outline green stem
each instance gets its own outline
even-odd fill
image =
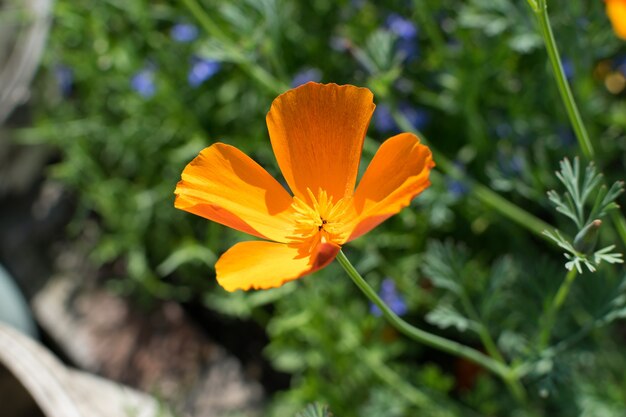
[[[622,241],[624,246],[626,247],[626,220],[624,217],[624,215],[616,210],[611,213],[612,220]]]
[[[343,252],[339,251],[337,260],[360,290],[379,308],[392,326],[405,335],[418,342],[447,353],[467,359],[477,364],[499,376],[504,380],[514,396],[520,402],[524,402],[526,397],[524,388],[508,365],[486,355],[475,349],[436,335],[415,327],[406,322],[393,312],[355,269]]]
[[[552,67],[559,91],[580,146],[585,157],[589,160],[593,160],[595,152],[580,114],[567,80],[550,23],[547,9],[546,0],[539,0],[534,4],[530,4],[541,28],[541,32]]]
[[[460,295],[461,302],[463,305],[464,309],[470,318],[477,323],[478,327],[477,331],[482,343],[489,355],[502,363],[506,363],[489,332],[488,328],[482,324],[482,321],[478,313],[474,307],[466,293],[463,291]]]
[[[471,195],[476,198],[484,204],[492,208],[505,217],[524,227],[542,239],[554,244],[543,232],[555,228],[516,205],[507,200],[489,188],[481,184],[466,177],[464,173],[453,163],[429,143],[422,133],[417,131],[406,118],[406,117],[394,108],[391,115],[402,130],[413,132],[419,136],[421,141],[429,146],[433,154],[434,159],[439,169],[454,178],[462,179],[472,190]]]
[[[368,352],[359,351],[357,351],[357,356],[359,360],[367,364],[374,374],[381,380],[398,391],[405,399],[414,405],[419,408],[426,408],[433,407],[433,403],[429,396],[420,390],[411,385],[391,369],[383,362],[374,358],[375,357]]]
[[[480,415],[474,411],[464,406],[459,406],[451,402],[444,402],[432,392],[427,393],[412,385],[408,382],[377,355],[370,350],[364,349],[356,350],[356,355],[359,360],[367,365],[373,373],[383,382],[394,389],[410,403],[422,410],[437,410],[438,414],[444,411],[444,415],[462,415],[465,417],[479,417]]]
[[[529,3],[539,23],[541,29],[541,33],[551,62],[554,74],[562,100],[567,110],[570,121],[573,127],[580,146],[584,155],[588,160],[593,161],[595,152],[580,114],[571,90],[567,81],[551,26],[547,9],[546,0],[528,0]],[[626,245],[626,219],[622,213],[611,216],[618,231],[623,244]]]
[[[279,94],[287,90],[289,86],[278,80],[256,63],[251,62],[244,57],[240,49],[219,27],[204,10],[196,0],[182,0],[189,11],[196,19],[205,31],[214,38],[220,41],[223,47],[234,57],[238,57],[236,60],[237,64],[269,92]]]
[[[545,313],[543,323],[544,323],[540,334],[539,343],[540,350],[547,347],[549,343],[557,312],[559,311],[565,300],[577,275],[576,269],[572,268],[567,274],[560,286],[554,298]]]

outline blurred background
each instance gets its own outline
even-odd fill
[[[373,91],[377,107],[365,142],[362,170],[383,140],[410,126],[462,171],[463,179],[439,171],[432,176],[433,185],[405,210],[344,250],[357,268],[405,320],[482,350],[473,318],[464,313],[450,288],[459,287],[506,357],[527,359],[539,354],[533,347],[542,312],[565,276],[563,252],[484,204],[473,191],[473,179],[568,234],[577,233],[550,205],[545,192],[561,187],[554,174],[562,158],[581,154],[558,93],[537,24],[527,2],[507,0],[390,0],[386,1],[188,0],[0,0],[0,212],[1,318],[36,338],[67,365],[140,390],[179,416],[293,416],[314,400],[327,405],[335,416],[624,416],[626,400],[626,330],[622,265],[579,277],[554,329],[558,341],[592,322],[594,327],[567,350],[547,360],[525,379],[529,406],[519,408],[500,381],[476,365],[411,342],[388,325],[336,265],[272,291],[227,293],[215,283],[213,265],[222,252],[247,236],[173,208],[173,191],[183,168],[202,149],[218,140],[238,147],[280,179],[265,125],[265,115],[277,94],[308,81],[366,86]],[[550,0],[549,9],[564,68],[595,146],[607,183],[624,178],[626,155],[626,42],[615,37],[601,1]],[[617,235],[607,221],[599,241],[615,244]]]

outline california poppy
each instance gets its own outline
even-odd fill
[[[613,26],[614,31],[619,37],[626,40],[626,0],[606,0],[606,12]]]
[[[430,151],[415,135],[408,133],[399,134],[385,141],[378,150],[355,191],[355,185],[364,137],[375,107],[372,93],[367,89],[349,85],[321,84],[311,82],[286,92],[275,99],[266,118],[272,147],[279,166],[293,196],[263,168],[235,147],[218,142],[204,149],[182,171],[182,179],[177,185],[175,207],[266,240],[241,242],[233,246],[220,257],[215,266],[218,283],[228,291],[271,288],[306,275],[326,266],[336,257],[341,245],[366,233],[410,203],[412,199],[430,185],[429,174],[434,165]]]

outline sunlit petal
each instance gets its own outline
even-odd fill
[[[621,38],[626,40],[626,0],[606,0],[606,11],[609,18],[613,26],[615,33]]]
[[[222,287],[228,291],[255,289],[265,289],[277,287],[322,268],[332,261],[338,253],[339,247],[332,244],[320,244],[310,253],[303,252],[301,247],[277,243],[261,241],[250,241],[236,244],[220,257],[215,266],[217,281]]]
[[[229,145],[218,143],[203,150],[184,170],[175,191],[176,196],[175,207],[179,208],[252,235],[280,242],[287,242],[293,222],[289,209],[293,199],[286,190],[259,165],[239,150]]]
[[[410,204],[412,199],[430,185],[429,177],[430,171],[434,166],[430,150],[419,142],[418,138],[414,134],[402,133],[389,139],[383,143],[373,158],[356,190],[353,202],[358,217],[349,240],[354,239],[369,231],[388,218]]]
[[[310,203],[308,188],[315,194],[322,189],[335,201],[353,193],[364,138],[374,109],[373,96],[369,90],[352,86],[339,86],[335,84],[326,84],[308,83],[281,95],[274,101],[266,118],[273,149],[282,172],[294,195]]]

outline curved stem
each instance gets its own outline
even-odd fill
[[[505,363],[505,360],[498,349],[487,327],[481,323],[482,321],[477,311],[465,291],[461,291],[460,299],[465,311],[471,319],[477,323],[478,327],[477,331],[480,339],[488,354],[501,363]]]
[[[489,188],[477,182],[467,178],[465,174],[461,172],[457,166],[431,145],[421,132],[417,131],[406,118],[406,117],[395,109],[392,109],[392,115],[399,127],[403,130],[412,132],[418,135],[422,141],[428,145],[433,153],[438,168],[451,177],[461,179],[468,184],[472,191],[472,195],[484,204],[492,208],[519,225],[527,229],[540,238],[554,244],[543,232],[546,230],[551,230],[555,228],[537,217],[501,196]]]
[[[506,364],[498,361],[484,354],[477,350],[412,326],[393,312],[361,276],[340,249],[336,259],[357,286],[381,311],[390,324],[400,332],[418,342],[447,353],[467,359],[487,369],[502,378],[518,401],[523,402],[526,396],[524,388],[511,368]]]
[[[557,313],[563,304],[577,275],[576,269],[572,268],[567,274],[560,286],[545,315],[543,322],[544,324],[541,331],[539,339],[539,347],[542,349],[548,346],[552,330]]]
[[[541,32],[552,67],[559,91],[584,156],[589,160],[593,160],[595,152],[580,114],[567,80],[565,74],[556,43],[550,23],[545,0],[539,0],[536,7],[531,6],[541,28]]]

